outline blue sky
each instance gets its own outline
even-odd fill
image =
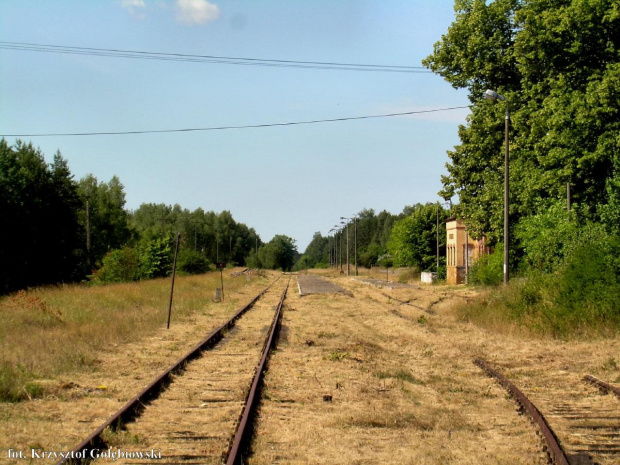
[[[129,210],[147,202],[177,204],[189,209],[230,210],[236,220],[255,228],[265,242],[280,233],[295,238],[302,252],[316,230],[325,234],[343,216],[350,216],[365,208],[399,213],[404,206],[418,202],[437,201],[448,150],[458,143],[457,126],[465,122],[467,109],[417,115],[299,126],[199,132],[79,137],[26,137],[43,151],[49,160],[60,149],[77,180],[90,172],[103,182],[116,174],[124,185]],[[436,74],[420,74],[284,68],[147,60],[20,51],[0,49],[0,134],[17,134],[134,131],[247,125],[348,117],[462,106],[469,104],[465,91],[457,91]],[[452,0],[263,0],[151,0],[70,1],[2,0],[0,7],[0,41],[155,52],[306,61],[419,66],[454,19]]]

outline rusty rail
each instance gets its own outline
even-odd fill
[[[263,375],[267,368],[268,357],[276,342],[280,330],[283,304],[287,293],[290,282],[290,277],[289,281],[281,297],[271,328],[269,336],[265,344],[261,359],[255,371],[250,390],[247,396],[245,405],[239,421],[235,435],[232,440],[227,455],[226,465],[239,465],[243,463],[243,454],[248,447],[252,433],[252,421],[259,403],[261,390],[263,383]]]
[[[602,392],[607,393],[612,393],[620,399],[620,388],[614,386],[610,384],[600,380],[592,375],[586,375],[583,379],[584,381],[594,385],[599,388]]]
[[[570,465],[568,458],[560,445],[558,440],[554,433],[549,426],[546,420],[542,414],[536,407],[519,389],[500,373],[494,369],[485,361],[478,357],[474,363],[486,372],[490,376],[496,378],[500,384],[510,393],[520,407],[521,410],[527,412],[531,419],[535,422],[543,436],[547,446],[547,453],[551,462],[557,465]]]
[[[91,461],[91,455],[95,450],[107,448],[100,434],[107,428],[118,429],[123,424],[133,420],[144,410],[145,404],[154,399],[164,391],[170,384],[174,375],[183,371],[187,363],[200,356],[202,352],[218,343],[222,338],[226,330],[232,328],[237,320],[255,304],[257,300],[279,280],[281,276],[279,276],[248,303],[237,311],[228,321],[218,328],[212,331],[209,335],[162,373],[138,394],[130,400],[87,438],[61,458],[55,465],[69,464],[74,465],[85,464]]]

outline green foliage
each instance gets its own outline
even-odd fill
[[[210,263],[201,253],[193,250],[183,249],[179,251],[177,262],[177,266],[180,271],[190,274],[199,274],[206,273],[209,269]]]
[[[124,208],[125,204],[125,197],[124,188],[117,176],[113,176],[108,183],[100,182],[91,174],[90,174],[80,180],[78,188],[81,204],[79,215],[80,224],[83,229],[83,248],[87,249],[87,243],[90,243],[90,252],[86,251],[86,260],[90,266],[97,266],[109,250],[123,247],[130,238],[131,234],[128,225],[128,214]]]
[[[575,212],[568,213],[565,206],[561,202],[557,202],[549,208],[536,215],[523,218],[516,228],[515,235],[523,252],[523,265],[547,273],[556,270],[562,262],[570,246],[580,231]]]
[[[580,324],[586,324],[590,318],[596,318],[599,322],[610,321],[620,324],[620,237],[609,235],[601,228],[596,227],[588,228],[579,236],[579,241],[575,246],[560,269],[555,284],[554,302],[560,311],[558,316],[570,317]]]
[[[322,236],[320,232],[316,232],[314,235],[312,240],[301,257],[297,262],[295,266],[295,270],[300,270],[314,268],[319,266],[324,268],[328,266],[329,262],[330,243],[329,239]]]
[[[134,281],[140,279],[140,257],[138,253],[134,248],[128,247],[123,247],[125,248],[112,250],[103,258],[101,267],[93,273],[90,280],[94,283],[116,283]]]
[[[503,281],[503,244],[499,243],[493,253],[489,255],[485,255],[481,257],[469,268],[468,284],[490,285],[500,285]]]
[[[437,265],[437,227],[439,223],[439,240],[445,251],[445,240],[446,232],[444,223],[448,213],[436,204],[429,204],[423,205],[417,204],[411,214],[403,219],[396,221],[393,226],[390,239],[388,243],[388,250],[394,259],[394,265],[399,266],[416,266],[423,270],[435,270]]]
[[[620,147],[620,59],[620,17],[616,0],[607,0],[550,2],[534,0],[457,0],[455,20],[424,63],[457,88],[468,88],[472,112],[466,125],[459,128],[460,145],[449,152],[448,174],[442,178],[443,188],[441,195],[448,198],[458,194],[460,201],[456,211],[457,216],[467,218],[470,229],[476,236],[484,232],[492,245],[502,238],[504,125],[504,113],[509,105],[511,115],[510,146],[511,193],[511,217],[513,222],[547,208],[565,196],[566,183],[570,182],[574,201],[588,207],[582,213],[591,220],[604,219],[609,228],[614,228],[620,217],[619,187]],[[481,97],[486,88],[495,90],[507,98],[505,102],[488,102]]]
[[[290,271],[293,267],[297,258],[297,250],[294,239],[283,235],[276,235],[271,241],[259,249],[259,259],[263,268],[270,269],[281,269],[285,271]]]
[[[609,233],[600,225],[588,224],[581,228],[571,242],[564,245],[565,257],[552,273],[548,273],[532,268],[521,278],[512,280],[509,286],[501,288],[485,300],[461,310],[463,317],[487,324],[496,325],[502,321],[527,327],[531,331],[562,338],[596,334],[609,334],[620,330],[620,237]]]
[[[374,265],[378,261],[379,257],[387,253],[387,249],[376,243],[372,243],[360,253],[358,258],[360,266],[367,267]]]
[[[258,269],[262,268],[262,266],[257,253],[254,251],[252,251],[249,256],[248,255],[245,259],[246,267],[254,269]]]
[[[172,271],[173,250],[169,239],[160,238],[149,241],[141,245],[140,250],[140,277],[144,279],[149,279],[168,276]]]
[[[218,214],[212,211],[206,212],[199,208],[191,212],[177,205],[171,206],[163,204],[142,204],[131,216],[131,224],[138,234],[146,240],[153,240],[181,232],[183,248],[198,250],[209,262],[214,263],[221,261],[230,264],[247,264],[246,260],[262,243],[255,230],[235,221],[229,211],[224,211]],[[253,268],[258,267],[255,262]]]
[[[441,266],[441,264],[437,272],[437,281],[445,281],[447,278],[447,268],[445,265]],[[445,259],[444,262],[445,264]]]
[[[78,262],[80,243],[80,230],[77,218],[79,203],[76,186],[67,164],[58,151],[52,164],[47,164],[42,153],[32,145],[18,141],[12,148],[3,138],[0,142],[0,264],[0,294],[26,287],[77,279],[75,272]]]
[[[386,253],[379,257],[378,258],[376,262],[377,265],[382,267],[389,268],[394,266],[394,260],[392,256],[388,253]]]

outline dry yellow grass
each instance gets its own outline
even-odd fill
[[[35,289],[20,292],[0,299],[0,317],[3,323],[0,330],[0,362],[7,362],[40,378],[78,369],[93,367],[96,351],[102,348],[135,340],[166,324],[170,291],[170,279],[158,279],[149,281],[92,287],[86,287],[75,285]],[[197,311],[206,311],[210,308],[215,288],[220,286],[219,273],[210,273],[205,275],[176,278],[172,324],[186,319]],[[235,291],[247,283],[244,277],[226,279],[225,290]]]
[[[38,296],[53,308],[59,308],[70,324],[36,327],[32,335],[20,334],[17,327],[11,328],[2,327],[3,354],[8,360],[28,365],[39,372],[36,381],[46,387],[42,398],[16,403],[0,403],[0,458],[7,459],[6,451],[11,448],[30,452],[31,447],[55,451],[70,450],[159,374],[261,290],[276,275],[270,274],[268,278],[253,278],[249,284],[244,276],[233,278],[225,277],[226,300],[218,305],[211,302],[215,286],[219,286],[219,273],[212,276],[181,277],[176,285],[171,329],[165,330],[170,281],[159,280],[131,285],[113,285],[104,287],[34,290],[31,295]],[[29,315],[28,309],[21,309],[18,315],[6,315],[10,297],[0,302],[3,318],[7,316],[14,325]],[[88,363],[66,362],[72,351],[83,351],[88,355]],[[79,326],[80,309],[88,310],[89,318]],[[103,327],[94,326],[93,319],[102,322]],[[43,341],[30,340],[36,337],[54,339]],[[29,350],[22,349],[27,343]],[[65,327],[67,332],[58,332]]]
[[[353,293],[355,297],[288,294],[279,348],[271,359],[250,463],[323,463],[346,464],[404,463],[421,464],[542,464],[547,462],[530,422],[515,413],[515,405],[503,389],[471,362],[481,356],[506,373],[527,394],[542,404],[543,413],[552,409],[559,392],[548,375],[559,372],[569,400],[582,399],[582,407],[618,410],[618,401],[579,381],[586,372],[612,382],[620,380],[620,342],[618,338],[568,342],[524,335],[517,330],[497,332],[459,321],[453,305],[473,299],[475,291],[462,287],[431,286],[391,290],[376,288],[326,270],[320,272]],[[50,377],[45,398],[14,404],[0,404],[0,457],[5,460],[7,448],[28,450],[29,446],[50,450],[65,450],[75,445],[156,375],[236,308],[229,303],[220,306],[206,302],[205,307],[182,322],[175,322],[170,331],[159,329],[131,342],[111,344],[93,352],[95,362],[78,371]],[[254,281],[249,288],[241,285],[234,298],[245,302],[263,285]],[[131,450],[142,450],[131,435],[115,438]],[[551,416],[551,426],[557,424],[563,435],[569,434],[558,418]]]
[[[296,464],[309,463],[359,464],[384,463],[439,464],[520,464],[547,463],[539,440],[528,420],[516,414],[514,403],[494,381],[486,377],[472,362],[478,355],[496,362],[515,363],[533,358],[539,363],[540,374],[563,361],[580,360],[579,365],[572,365],[570,375],[577,385],[583,371],[593,370],[617,351],[618,340],[603,345],[598,342],[565,344],[551,339],[524,340],[520,334],[498,334],[458,321],[452,309],[455,303],[473,298],[473,292],[463,287],[429,286],[416,289],[384,290],[361,284],[349,278],[334,279],[353,293],[356,298],[340,296],[290,296],[285,307],[285,336],[271,362],[254,447],[253,464],[282,463]],[[323,395],[331,396],[331,402],[325,402]],[[595,389],[589,389],[593,397],[598,396]]]

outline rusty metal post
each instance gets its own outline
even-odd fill
[[[174,286],[177,260],[179,244],[181,235],[180,233],[177,233],[177,238],[174,259],[172,277],[171,291],[169,304],[169,308],[167,324],[167,330],[170,327],[171,313],[173,298]]]
[[[222,298],[222,302],[224,299],[224,292],[223,275],[223,266],[224,265],[220,266],[220,274],[221,282]]]

